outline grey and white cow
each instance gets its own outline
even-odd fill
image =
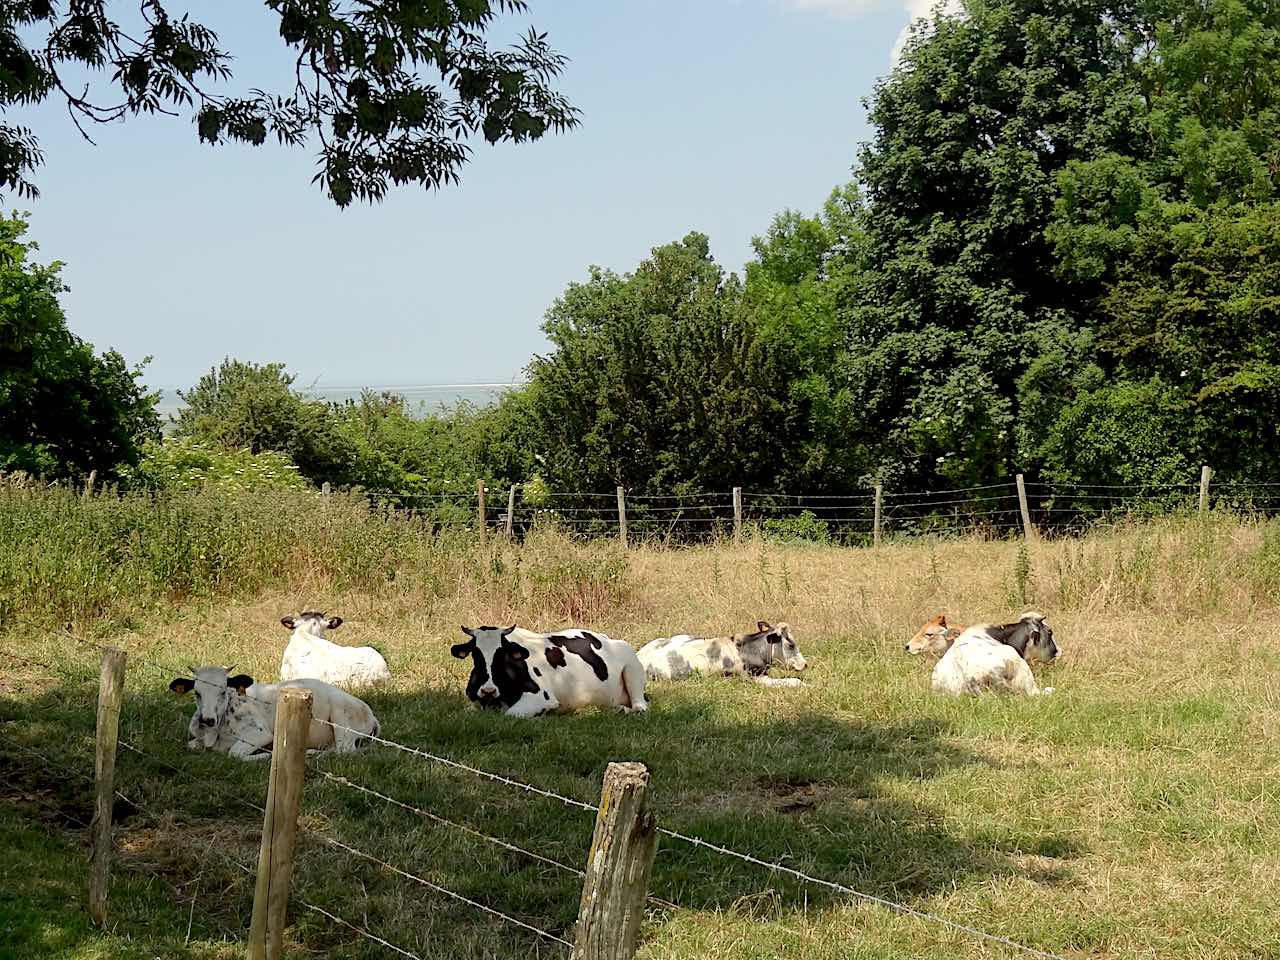
[[[804,685],[799,678],[773,678],[766,675],[775,664],[797,671],[806,670],[807,663],[792,635],[790,625],[781,621],[775,626],[764,620],[758,622],[756,632],[711,638],[700,638],[689,635],[680,635],[652,640],[638,651],[638,655],[648,678],[668,680],[684,679],[695,673],[722,675],[747,675],[760,685],[780,687],[796,687]]]
[[[472,669],[466,689],[467,698],[481,706],[504,709],[509,716],[531,717],[550,712],[563,712],[587,706],[616,707],[627,713],[647,711],[644,671],[631,645],[598,632],[575,628],[542,635],[514,626],[503,628],[487,626],[463,628],[468,640],[450,648],[454,658],[472,658]]]
[[[286,688],[305,688],[312,692],[312,721],[309,727],[307,745],[309,750],[334,750],[341,753],[352,752],[369,736],[379,736],[380,724],[368,705],[352,695],[329,684],[314,679],[298,679],[275,684],[261,684],[244,674],[231,676],[225,667],[205,666],[193,670],[193,678],[175,678],[168,688],[178,695],[195,693],[196,709],[189,724],[189,749],[224,752],[241,759],[258,759],[267,757],[273,744],[276,706],[280,690]]]
[[[1053,687],[1038,688],[1029,664],[1038,661],[1051,662],[1061,655],[1044,614],[1026,611],[1014,624],[978,624],[965,629],[946,651],[934,668],[931,683],[934,692],[953,695],[978,694],[986,691],[1007,692],[1033,696],[1053,693]]]

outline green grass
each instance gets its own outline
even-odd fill
[[[1274,620],[1275,529],[1222,517],[1204,524],[1169,520],[1070,542],[898,544],[877,550],[749,544],[631,551],[547,537],[478,552],[457,541],[406,535],[405,557],[381,554],[393,575],[362,579],[341,572],[341,554],[317,564],[290,533],[291,558],[256,576],[146,606],[128,599],[64,630],[8,627],[0,647],[54,665],[53,670],[6,660],[0,679],[0,756],[5,870],[1,928],[20,931],[16,956],[232,956],[248,924],[253,882],[234,862],[254,863],[257,839],[267,768],[183,749],[191,703],[171,697],[164,685],[190,662],[221,662],[266,679],[274,676],[285,638],[279,615],[315,605],[348,618],[335,640],[379,645],[397,680],[369,698],[389,738],[591,802],[609,760],[642,760],[650,769],[661,824],[1054,953],[1073,957],[1256,958],[1280,956],[1280,807],[1273,782],[1280,765],[1280,652],[1266,626]],[[563,949],[323,844],[327,834],[466,896],[568,939],[581,886],[577,878],[323,779],[323,770],[580,868],[593,830],[590,814],[383,747],[310,760],[289,940],[291,955],[370,959],[394,954],[305,909],[303,900],[324,907],[427,959],[561,957]],[[576,619],[638,643],[662,633],[740,629],[762,616],[790,620],[811,665],[803,690],[774,690],[722,679],[655,685],[647,716],[592,712],[523,722],[471,710],[461,696],[467,667],[447,655],[460,623],[504,621],[549,628]],[[1013,953],[663,837],[650,890],[679,909],[654,906],[643,931],[642,958],[979,958]],[[901,643],[938,609],[963,622],[1013,617],[1017,595],[1049,614],[1066,659],[1039,676],[1058,691],[1048,698],[940,700],[928,691],[929,664],[904,656]],[[141,808],[121,806],[111,934],[92,932],[84,915],[85,837],[68,816],[88,820],[96,665],[88,638],[108,639],[131,652],[121,736],[150,756],[121,751],[116,786]],[[359,519],[333,539],[350,543],[381,521]],[[52,767],[11,743],[48,754]],[[378,550],[356,550],[357,568]]]

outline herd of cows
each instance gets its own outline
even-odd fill
[[[637,651],[628,643],[585,628],[539,634],[516,626],[461,628],[468,639],[450,648],[454,657],[473,661],[465,696],[480,707],[503,709],[510,716],[527,717],[597,705],[630,713],[647,711],[646,680],[679,680],[698,674],[747,677],[764,686],[801,687],[801,679],[769,677],[774,666],[802,672],[808,666],[787,624],[759,621],[754,632],[711,639],[682,635],[652,640]],[[281,662],[279,683],[260,683],[222,667],[206,666],[169,683],[173,693],[195,695],[196,708],[189,725],[189,748],[221,751],[243,759],[267,758],[272,747],[276,705],[281,689],[300,686],[312,692],[312,718],[307,748],[349,752],[382,732],[372,708],[347,690],[389,681],[392,675],[383,656],[372,647],[349,647],[333,643],[324,635],[344,621],[313,610],[280,620],[292,633]],[[1033,695],[1052,693],[1052,688],[1039,688],[1028,664],[1053,661],[1061,654],[1043,614],[1028,612],[1011,624],[981,624],[965,628],[948,623],[944,614],[931,619],[905,646],[906,653],[939,655],[932,677],[933,691],[946,694],[976,694],[988,691]]]

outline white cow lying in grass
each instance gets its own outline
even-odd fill
[[[1053,688],[1039,689],[1028,663],[1054,660],[1061,654],[1043,614],[1027,612],[1016,623],[1004,625],[982,624],[969,627],[960,634],[935,666],[932,676],[932,688],[935,692],[954,695],[979,693],[989,690],[1029,695],[1050,694]]]
[[[795,687],[804,685],[800,678],[771,678],[766,674],[775,663],[797,671],[806,670],[807,664],[791,634],[789,624],[780,621],[775,627],[766,621],[758,621],[757,632],[712,638],[700,638],[684,635],[655,639],[640,649],[638,655],[648,678],[668,680],[684,679],[695,673],[722,675],[748,675],[757,683],[768,686]]]
[[[309,678],[344,687],[368,685],[389,681],[392,675],[383,656],[373,647],[349,647],[336,644],[325,638],[325,629],[336,630],[344,621],[339,617],[327,617],[318,611],[304,611],[296,617],[288,616],[281,618],[281,624],[293,631],[281,661],[280,676],[281,681]]]
[[[463,626],[462,630],[470,639],[451,648],[452,656],[461,659],[472,657],[473,665],[466,689],[467,698],[483,707],[504,708],[509,716],[528,717],[556,711],[567,711],[587,706],[616,707],[627,713],[647,711],[644,671],[631,645],[600,633],[577,629],[540,634],[513,626],[506,628],[483,626],[474,629]]]
[[[381,726],[368,704],[331,685],[312,679],[294,680],[277,684],[260,684],[243,674],[232,677],[226,668],[207,666],[193,670],[193,679],[175,678],[168,687],[180,696],[194,691],[197,705],[189,725],[189,748],[225,752],[242,759],[266,758],[273,744],[276,707],[280,689],[301,687],[312,691],[312,720],[308,733],[307,746],[309,750],[334,750],[341,753],[352,752],[364,741],[364,735],[378,736]]]

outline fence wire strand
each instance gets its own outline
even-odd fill
[[[572,944],[558,936],[435,883],[431,881],[402,869],[360,849],[348,845],[324,834],[309,829],[304,832],[315,837],[322,842],[360,858],[379,865],[401,877],[418,883],[434,891],[463,903],[550,940],[572,948]]]

